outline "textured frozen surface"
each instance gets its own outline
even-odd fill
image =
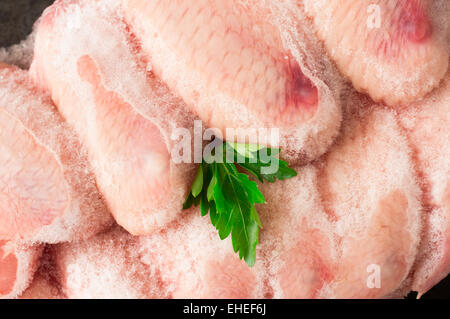
[[[268,268],[269,289],[276,298],[364,298],[385,297],[401,286],[408,275],[414,262],[420,238],[420,191],[415,175],[407,141],[396,122],[395,114],[391,111],[378,109],[360,97],[352,95],[349,100],[342,134],[328,153],[319,161],[312,165],[297,168],[299,176],[285,182],[261,186],[268,203],[259,207],[264,228],[261,234],[261,256]],[[381,288],[370,289],[367,284],[370,274],[367,270],[370,265],[380,266]]]
[[[16,242],[0,240],[0,298],[14,298],[21,294],[27,287],[32,280],[34,273],[38,266],[38,259],[42,252],[42,248],[39,246],[24,246]]]
[[[320,169],[319,187],[326,211],[333,221],[335,234],[340,245],[337,267],[333,274],[335,279],[329,286],[330,296],[342,298],[365,298],[382,297],[396,290],[409,273],[415,259],[420,239],[421,224],[420,213],[422,208],[420,203],[421,193],[414,170],[411,154],[407,140],[398,125],[393,111],[383,109],[379,106],[373,106],[362,98],[349,96],[344,129],[336,144],[319,165]],[[381,288],[370,289],[367,285],[370,270],[374,267],[379,267],[381,278]]]
[[[323,154],[332,142],[339,128],[341,115],[339,102],[340,80],[332,75],[333,66],[324,57],[321,50],[311,38],[311,32],[306,25],[297,23],[300,12],[289,2],[283,4],[271,1],[206,1],[156,1],[122,0],[124,16],[139,39],[156,75],[166,82],[169,87],[180,95],[197,115],[210,127],[218,128],[226,135],[225,128],[241,129],[237,137],[239,141],[257,143],[256,136],[252,129],[271,127],[279,127],[281,136],[280,144],[291,163],[307,162]],[[258,143],[265,144],[270,143],[266,135],[260,134]]]
[[[67,298],[61,291],[59,282],[56,277],[55,265],[54,260],[54,256],[52,253],[53,249],[51,245],[47,245],[43,250],[42,256],[39,261],[39,266],[38,270],[34,274],[33,280],[28,287],[19,297],[19,299],[63,299]]]
[[[448,17],[450,13],[450,6],[447,0],[401,0],[397,1],[383,0],[371,1],[331,0],[306,0],[298,2],[304,5],[305,10],[313,19],[318,35],[324,42],[330,55],[336,62],[341,72],[349,77],[356,89],[368,93],[375,101],[384,101],[390,105],[405,104],[421,98],[438,85],[447,70],[450,46],[450,23]]]
[[[268,203],[258,207],[262,223],[264,228],[261,232],[261,241],[259,258],[263,259],[265,267],[266,295],[276,298],[322,298],[324,285],[332,279],[333,264],[336,259],[336,246],[332,226],[322,205],[317,182],[317,169],[311,165],[297,168],[298,176],[282,183],[270,184],[264,184],[261,189]]]
[[[34,277],[29,287],[20,295],[19,299],[65,299],[65,297],[48,277],[46,273],[37,272]]]
[[[258,261],[253,268],[249,268],[232,250],[232,244],[230,239],[221,241],[209,220],[209,216],[201,217],[199,209],[191,209],[176,223],[162,233],[140,238],[142,261],[152,268],[154,272],[158,273],[166,296],[173,298],[263,298],[264,286],[262,263]]]
[[[413,289],[423,294],[450,272],[450,163],[450,74],[447,74],[444,82],[438,90],[428,96],[425,100],[406,107],[399,111],[401,122],[407,133],[414,151],[417,162],[417,168],[422,178],[422,185],[425,190],[425,203],[427,207],[423,217],[426,224],[422,246],[414,276]]]
[[[14,67],[0,64],[0,146],[1,150],[0,187],[2,191],[0,195],[0,238],[13,239],[22,239],[26,241],[58,242],[91,236],[100,230],[112,220],[97,190],[93,176],[87,163],[87,155],[74,133],[64,122],[47,96],[39,93],[29,80],[26,72]]]
[[[47,11],[40,25],[32,74],[41,88],[49,90],[63,115],[79,134],[89,153],[98,183],[118,221],[134,234],[152,234],[136,238],[119,227],[82,241],[51,246],[51,260],[57,267],[41,267],[24,297],[115,298],[350,298],[402,297],[412,289],[424,293],[449,272],[449,153],[449,78],[422,101],[390,109],[352,91],[341,92],[338,74],[327,61],[296,1],[247,2],[252,9],[231,11],[229,5],[221,1],[197,2],[183,11],[169,3],[155,1],[147,4],[156,6],[144,28],[131,24],[139,39],[154,23],[159,38],[141,42],[145,52],[153,52],[155,45],[169,46],[167,57],[141,53],[140,44],[117,14],[119,1],[78,2],[70,0],[59,2]],[[208,217],[201,217],[197,208],[180,214],[180,207],[192,175],[193,165],[175,166],[168,156],[171,146],[170,136],[175,125],[190,127],[194,117],[185,111],[186,105],[172,94],[179,94],[208,124],[215,119],[238,122],[246,119],[271,122],[288,128],[292,122],[310,123],[314,134],[308,136],[310,154],[299,151],[300,140],[297,133],[283,136],[291,162],[310,160],[326,150],[340,124],[337,105],[344,106],[343,125],[339,136],[326,154],[311,164],[295,167],[300,175],[287,181],[260,185],[268,204],[257,207],[263,224],[255,267],[250,268],[234,254],[230,240],[220,241]],[[447,65],[448,51],[439,56],[442,35],[447,25],[436,12],[441,1],[436,1],[429,7],[433,33],[429,33],[420,19],[402,25],[397,38],[368,66],[395,73],[387,79],[392,85],[381,92],[387,102],[411,101],[436,86]],[[24,266],[16,278],[14,254],[0,256],[8,275],[0,279],[0,287],[18,285],[12,297],[19,294],[31,280],[36,264],[22,256]],[[431,78],[397,89],[394,85],[414,63],[418,74],[430,66],[419,61],[434,52],[434,66],[442,64],[437,73],[424,73]],[[248,115],[239,120],[233,112],[200,112],[213,95],[243,104]],[[40,146],[33,135],[12,120],[4,122],[3,136],[20,136],[21,143]],[[290,87],[286,78],[298,80],[299,89],[305,89],[309,78],[318,89],[319,106],[314,104],[314,87],[301,91],[298,96],[279,94]],[[358,89],[368,91],[375,99],[378,91],[370,91],[380,79],[360,71],[361,81],[351,78]],[[336,126],[331,129],[313,122],[320,110]],[[356,41],[353,35],[351,43],[366,50],[376,41]],[[361,6],[355,5],[344,12],[356,15],[354,21],[360,21]],[[404,1],[390,13],[389,19],[397,22]],[[289,106],[280,113],[278,109],[266,107],[273,102]],[[51,163],[44,148],[36,160]],[[198,45],[209,29],[211,44]],[[371,280],[379,269],[379,287]],[[169,63],[173,55],[180,58],[179,65]],[[201,17],[215,17],[206,26]],[[206,89],[188,96],[199,85]],[[16,144],[4,138],[5,144],[12,149]],[[412,18],[420,18],[420,11],[412,10]],[[428,42],[417,41],[422,36],[431,35]],[[53,169],[48,179],[59,174],[60,169]],[[290,63],[276,58],[285,53]],[[134,7],[144,2],[128,0]],[[216,76],[230,71],[230,78]],[[333,50],[327,47],[330,55],[337,60]],[[174,175],[161,176],[166,169]],[[220,47],[223,63],[216,51]],[[426,5],[428,1],[410,1]],[[387,33],[393,32],[387,22]],[[244,63],[245,57],[255,63]],[[242,90],[233,89],[236,82]],[[297,108],[289,108],[294,100]],[[162,27],[161,19],[169,20]],[[265,84],[270,90],[260,90]]]
[[[171,136],[177,127],[184,128],[192,134],[194,117],[184,110],[183,102],[175,97],[153,75],[140,57],[132,36],[112,10],[115,2],[86,3],[80,6],[69,1],[57,3],[46,11],[40,24],[36,40],[35,57],[31,70],[34,79],[41,88],[48,88],[59,110],[80,135],[90,154],[90,159],[95,171],[97,183],[110,209],[118,223],[134,234],[147,234],[170,222],[179,214],[195,168],[195,164],[176,164],[171,157],[171,151],[176,142]]]
[[[225,259],[232,264],[232,255],[226,258],[226,252],[232,253],[231,246],[227,241],[221,243],[207,217],[200,217],[197,211],[192,212],[197,216],[188,216],[159,235],[143,238],[141,242],[144,248],[144,261],[160,270],[162,282],[169,287],[171,297],[248,297],[305,298],[331,297],[340,298],[370,298],[387,296],[400,288],[412,269],[421,236],[420,200],[421,192],[417,182],[407,139],[397,124],[394,112],[377,108],[355,94],[355,99],[349,98],[344,132],[328,154],[317,164],[298,168],[299,177],[280,183],[263,185],[262,189],[269,204],[258,206],[263,225],[258,252],[259,263],[252,269],[242,268],[238,262],[231,271],[220,262]],[[378,266],[381,274],[381,287],[372,289],[367,286],[370,266]],[[213,279],[208,275],[212,266],[215,270]],[[214,278],[229,278],[216,282]]]
[[[97,299],[110,298],[114,299],[131,298],[160,298],[165,296],[160,293],[158,274],[154,273],[140,262],[139,255],[138,238],[132,236],[121,228],[117,227],[107,232],[88,240],[75,243],[62,244],[52,247],[57,270],[56,275],[62,287],[63,292],[70,298],[92,298]]]

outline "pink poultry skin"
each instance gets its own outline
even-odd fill
[[[63,120],[47,95],[41,94],[29,79],[27,73],[17,68],[0,63],[0,146],[2,150],[0,154],[0,239],[53,243],[92,236],[111,224],[112,220],[95,185],[94,177],[86,162],[87,154],[73,131]]]
[[[348,96],[345,129],[337,142],[318,165],[320,169],[319,178],[319,188],[325,209],[333,224],[339,246],[334,281],[327,287],[331,297],[346,298],[375,298],[386,297],[401,289],[412,269],[418,251],[423,225],[421,219],[422,205],[420,201],[422,196],[407,139],[396,121],[395,113],[358,96]],[[381,287],[372,290],[367,284],[369,270],[379,266]]]
[[[450,272],[450,167],[449,162],[450,150],[447,146],[450,139],[450,117],[448,113],[450,102],[450,76],[448,72],[441,87],[428,96],[424,101],[415,103],[404,108],[399,111],[399,118],[409,138],[417,163],[417,169],[423,181],[425,207],[424,220],[427,225],[423,236],[421,253],[418,259],[416,271],[414,272],[412,288],[421,294],[429,290]]]
[[[66,243],[53,246],[51,252],[56,268],[55,276],[60,284],[64,295],[68,298],[82,299],[99,298],[136,298],[164,298],[163,294],[158,281],[158,274],[154,273],[139,260],[138,238],[131,235],[118,226],[93,238],[73,243]]]
[[[318,37],[323,40],[329,54],[335,61],[341,72],[347,76],[357,90],[368,93],[372,99],[392,105],[403,105],[419,99],[439,85],[448,68],[450,29],[448,17],[450,12],[448,1],[414,0],[401,0],[397,1],[387,0],[366,1],[336,0],[298,0],[298,4],[303,7],[307,14],[312,17]]]
[[[218,128],[226,135],[226,128],[238,128],[243,131],[236,137],[239,142],[267,144],[266,137],[259,137],[259,141],[250,133],[252,128],[276,127],[280,129],[280,144],[288,161],[292,163],[305,163],[323,154],[332,142],[339,128],[341,116],[339,101],[340,81],[328,74],[326,70],[318,77],[312,66],[322,65],[323,69],[333,69],[332,64],[318,58],[325,55],[306,56],[305,50],[319,51],[318,45],[313,45],[307,35],[313,32],[301,25],[291,30],[285,26],[296,19],[295,12],[272,5],[263,6],[261,1],[250,1],[244,4],[238,1],[151,1],[131,0],[122,2],[122,11],[127,22],[142,44],[142,48],[152,67],[153,72],[166,83],[168,87],[184,99],[189,107],[210,127]],[[298,45],[289,44],[292,36]],[[283,17],[287,20],[279,23],[279,17]]]
[[[0,101],[8,111],[0,110],[0,145],[12,151],[0,155],[0,160],[8,164],[8,170],[0,171],[0,186],[17,183],[16,194],[43,195],[38,222],[30,218],[28,205],[18,210],[22,227],[18,227],[7,210],[0,210],[0,292],[0,297],[109,298],[399,298],[414,290],[424,294],[450,272],[449,126],[450,84],[448,69],[448,22],[440,19],[438,4],[423,0],[397,1],[395,7],[388,0],[373,1],[389,14],[377,32],[354,27],[366,21],[366,8],[359,4],[338,6],[336,1],[269,1],[186,0],[157,1],[127,0],[57,1],[43,15],[36,37],[34,60],[29,75],[41,91],[48,91],[67,126],[52,106],[26,79],[26,72],[0,66]],[[281,146],[299,175],[283,182],[258,184],[268,203],[256,205],[263,227],[260,233],[256,263],[251,269],[233,252],[230,238],[221,241],[207,216],[201,218],[199,209],[180,210],[193,179],[196,164],[175,164],[171,156],[173,128],[182,126],[192,132],[192,123],[199,116],[207,126],[251,128],[258,125],[281,127]],[[75,195],[101,204],[100,195],[118,224],[110,226],[106,208],[98,203],[81,218],[64,208]],[[72,186],[66,158],[77,157],[76,167],[86,167],[78,181],[96,181],[91,195]],[[60,152],[42,131],[60,132],[64,142],[71,131],[78,155]],[[46,109],[52,121],[23,115],[12,101],[23,95],[38,115]],[[41,267],[34,277],[43,248],[28,242],[51,242],[40,264],[52,263],[50,268]],[[17,164],[25,177],[6,175]],[[10,208],[8,198],[0,192],[0,208]],[[346,76],[357,90],[367,92],[367,96],[343,85]],[[67,234],[57,221],[73,222]],[[379,268],[378,286],[369,277]],[[331,11],[341,18],[342,24],[328,17]],[[392,35],[388,42],[379,34]],[[5,93],[13,88],[18,95]],[[32,180],[34,188],[23,182]],[[449,8],[441,6],[442,15]]]
[[[196,166],[192,164],[174,164],[170,153],[176,141],[170,138],[176,127],[187,128],[192,132],[194,116],[184,109],[182,101],[171,94],[164,85],[142,66],[133,38],[113,13],[107,17],[87,4],[79,5],[73,2],[58,2],[46,11],[37,34],[34,60],[31,67],[31,76],[39,87],[49,90],[60,112],[79,134],[90,155],[90,162],[95,172],[97,184],[104,197],[109,209],[118,223],[134,235],[141,235],[153,232],[173,221],[181,211],[183,202],[194,176]],[[72,21],[79,21],[90,28],[70,28]],[[98,46],[98,42],[105,42],[108,46]]]
[[[34,273],[39,265],[39,258],[42,252],[42,247],[38,245],[32,246],[26,246],[14,241],[10,241],[0,240],[0,298],[15,298],[21,294],[28,286],[32,280]]]
[[[280,184],[265,184],[261,186],[268,203],[257,207],[265,230],[261,233],[257,264],[251,269],[232,252],[230,239],[221,242],[207,217],[201,217],[198,209],[191,209],[180,219],[159,233],[141,237],[131,245],[131,254],[123,245],[111,244],[126,235],[103,235],[83,244],[63,244],[64,249],[55,251],[61,281],[69,297],[87,297],[100,298],[113,296],[105,293],[119,289],[98,289],[98,273],[105,273],[106,278],[119,278],[115,271],[126,274],[127,265],[132,265],[148,275],[144,282],[158,292],[159,297],[184,298],[377,298],[401,295],[409,291],[406,280],[412,272],[421,237],[421,194],[406,137],[397,123],[394,112],[377,108],[358,98],[351,98],[348,103],[354,106],[345,120],[346,130],[325,158],[316,164],[297,168],[299,173],[297,177]],[[120,295],[125,296],[136,296],[135,289],[141,286],[142,278],[124,274],[116,283],[120,283]],[[373,264],[381,267],[381,289],[370,289],[367,285],[367,268]],[[380,159],[387,159],[384,165],[380,165]],[[351,195],[345,190],[352,187]]]

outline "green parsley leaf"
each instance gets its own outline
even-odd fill
[[[200,165],[198,170],[194,181],[192,185],[191,192],[193,196],[193,197],[197,197],[200,193],[202,189],[203,185],[203,165]]]
[[[297,176],[297,172],[293,169],[289,167],[288,163],[274,156],[281,151],[278,149],[273,149],[263,148],[258,151],[256,155],[258,159],[261,159],[256,163],[246,162],[242,163],[238,163],[238,165],[245,169],[262,182],[265,180],[272,183],[276,181],[276,179],[283,180],[291,178]],[[274,161],[278,161],[278,169],[273,171],[273,172],[269,170],[271,163],[274,163]]]
[[[183,210],[200,205],[201,215],[206,216],[209,212],[212,225],[217,229],[219,236],[222,240],[231,235],[233,249],[249,266],[253,266],[256,260],[256,248],[259,238],[259,230],[263,227],[254,204],[262,204],[266,202],[255,181],[251,180],[248,175],[239,171],[238,166],[262,182],[266,181],[271,182],[291,178],[297,175],[296,171],[290,168],[287,163],[276,157],[281,150],[262,147],[250,144],[228,143],[223,143],[221,151],[223,155],[223,161],[208,163],[204,160],[200,165],[188,196],[183,206]],[[275,165],[276,169],[269,170]]]

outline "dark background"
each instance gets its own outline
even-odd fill
[[[6,47],[17,43],[26,38],[26,37],[31,31],[34,23],[40,15],[43,10],[53,2],[53,0],[0,0],[0,47]],[[441,298],[450,299],[450,274],[440,283],[422,297],[423,298]],[[407,298],[415,298],[418,294],[412,291]]]
[[[33,23],[40,15],[43,10],[53,2],[53,0],[0,0],[0,47],[6,47],[19,42],[23,39],[30,33]]]

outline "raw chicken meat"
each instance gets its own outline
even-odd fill
[[[166,296],[174,298],[260,298],[264,297],[287,298],[376,298],[401,295],[407,293],[407,280],[417,255],[421,233],[421,191],[418,185],[407,139],[398,125],[393,111],[377,108],[363,98],[357,96],[348,100],[349,108],[343,134],[325,157],[315,164],[298,168],[298,177],[280,183],[261,185],[268,204],[257,206],[264,227],[261,232],[257,263],[251,269],[233,253],[229,239],[220,241],[208,217],[201,217],[198,209],[191,210],[180,220],[163,231],[140,239],[142,262],[159,275]],[[370,287],[370,267],[379,267],[380,287]]]
[[[434,286],[450,272],[450,147],[449,143],[450,139],[450,117],[449,113],[450,99],[450,73],[448,73],[442,86],[422,102],[415,103],[399,110],[399,118],[409,137],[417,162],[417,168],[420,173],[426,196],[425,201],[427,208],[424,218],[426,225],[425,233],[420,254],[414,275],[412,289],[422,294]]]
[[[325,209],[333,223],[333,227],[339,243],[338,258],[333,274],[334,278],[328,287],[328,297],[347,298],[374,298],[387,296],[399,289],[411,270],[418,250],[422,227],[420,216],[422,210],[421,199],[422,194],[417,181],[408,141],[399,126],[393,111],[383,109],[362,98],[351,95],[347,103],[348,107],[344,129],[336,144],[320,163],[319,188]],[[368,282],[370,271],[380,271],[379,287],[372,287]]]
[[[42,252],[42,247],[37,245],[31,246],[24,246],[18,242],[10,241],[0,240],[0,298],[14,298],[21,294],[25,290],[32,279],[33,275],[39,264],[38,260]]]
[[[101,234],[91,239],[75,243],[68,243],[56,245],[52,249],[57,270],[56,275],[62,287],[63,291],[68,298],[82,299],[87,298],[162,298],[160,286],[158,279],[158,273],[152,273],[150,269],[140,262],[139,255],[138,238],[131,235],[119,227],[115,227],[111,230]]]
[[[47,96],[39,94],[29,80],[26,71],[0,63],[0,228],[0,239],[14,240],[19,239],[30,242],[42,241],[52,243],[88,237],[111,224],[112,220],[97,190],[93,176],[87,163],[86,153],[71,129],[65,124]]]
[[[263,226],[260,237],[257,262],[253,268],[249,268],[233,254],[229,240],[220,241],[208,217],[201,217],[198,209],[191,212],[176,224],[159,234],[141,238],[143,261],[160,273],[161,280],[170,297],[179,298],[259,298],[263,297],[292,298],[377,298],[408,293],[406,283],[417,254],[421,235],[421,191],[418,185],[407,139],[398,125],[393,111],[380,109],[371,105],[361,97],[352,95],[348,102],[350,109],[347,115],[344,132],[326,156],[315,164],[297,168],[299,175],[294,178],[280,183],[260,185],[268,203],[257,207]],[[370,267],[380,267],[380,287],[370,287]]]
[[[262,252],[258,258],[263,258],[268,269],[268,281],[275,298],[377,298],[389,296],[401,288],[400,295],[409,292],[403,289],[403,283],[411,271],[419,244],[421,227],[420,204],[421,191],[418,185],[407,140],[397,124],[394,112],[377,108],[364,99],[352,94],[348,100],[348,106],[342,134],[328,153],[313,165],[298,167],[298,177],[279,183],[262,185],[262,190],[268,203],[258,207],[263,225],[260,248]],[[379,267],[381,287],[372,287],[368,285],[371,267]]]
[[[32,76],[41,88],[47,88],[59,110],[80,135],[89,152],[91,162],[95,171],[97,184],[117,222],[133,234],[148,234],[171,222],[179,213],[195,173],[196,164],[173,162],[171,151],[179,142],[172,137],[177,128],[185,128],[193,136],[194,117],[184,109],[183,102],[175,97],[152,74],[143,60],[133,39],[114,12],[114,1],[86,2],[80,4],[76,1],[58,1],[46,10],[38,29],[35,48],[35,56],[31,69]]]
[[[58,1],[46,11],[39,26],[31,76],[41,89],[48,90],[63,116],[78,133],[89,155],[99,189],[121,227],[115,226],[92,237],[76,242],[49,245],[31,287],[21,295],[25,298],[370,298],[402,297],[412,289],[424,293],[450,272],[449,173],[449,74],[442,85],[422,101],[406,104],[427,94],[443,76],[437,66],[448,69],[447,25],[435,11],[439,4],[421,0],[392,2],[376,0],[390,15],[380,28],[400,39],[387,43],[377,37],[355,42],[355,36],[346,44],[359,59],[340,63],[341,47],[328,41],[317,23],[327,12],[315,12],[324,1],[277,1],[169,1],[114,0],[84,1]],[[175,164],[172,151],[179,140],[172,140],[176,128],[185,128],[192,136],[194,116],[186,110],[191,107],[209,126],[250,128],[256,126],[282,127],[282,148],[291,163],[315,162],[295,167],[299,175],[283,182],[259,184],[268,203],[256,206],[264,228],[260,231],[256,265],[250,269],[233,251],[230,238],[221,241],[208,216],[201,217],[198,207],[179,213],[195,171],[195,164]],[[0,136],[19,136],[31,159],[21,166],[28,168],[41,163],[54,163],[41,190],[63,179],[60,159],[47,150],[41,134],[54,126],[30,117],[0,110]],[[0,296],[15,297],[23,292],[37,267],[42,248],[13,241],[0,241]],[[359,90],[365,90],[374,98],[392,104],[405,103],[394,110],[350,89],[341,90],[341,81],[312,35],[304,12],[314,15],[318,34],[343,72],[360,72],[347,74]],[[345,31],[360,21],[363,4],[346,7],[353,18]],[[25,229],[13,229],[9,235],[40,228],[27,221]],[[364,46],[372,42],[384,46],[372,55]],[[77,142],[74,154],[67,152],[66,156],[86,156]],[[375,67],[385,78],[361,71]],[[54,190],[48,205],[61,204]],[[341,104],[344,112],[341,133],[331,145],[341,123]],[[431,56],[430,60],[413,69],[409,63],[418,63]],[[9,69],[0,71],[0,85],[6,72],[20,72]],[[14,150],[15,144],[3,138],[4,144]],[[327,10],[342,10],[331,3]],[[345,41],[351,38],[346,32],[340,32]],[[83,237],[87,237],[105,227],[100,227]],[[400,24],[402,32],[392,31]],[[337,32],[345,25],[334,25]]]
[[[20,295],[19,299],[65,299],[65,297],[48,277],[48,274],[44,273],[37,272],[34,277],[32,282],[25,292]]]
[[[323,40],[330,56],[335,60],[339,69],[349,78],[356,89],[367,93],[376,101],[383,101],[390,105],[405,104],[420,98],[437,86],[445,74],[448,67],[450,30],[450,5],[448,0],[386,0],[364,1],[340,0],[303,0],[298,1],[309,15],[313,17],[318,36]]]
[[[317,182],[318,170],[312,165],[297,168],[298,176],[279,184],[265,184],[260,187],[268,203],[257,207],[263,226],[260,236],[260,254],[256,257],[263,259],[266,269],[267,295],[276,298],[318,298],[323,297],[323,290],[326,284],[333,280],[333,273],[337,247],[334,238],[332,225],[322,205]]]
[[[169,87],[180,95],[197,115],[209,126],[220,130],[228,141],[233,140],[277,146],[267,135],[257,129],[267,127],[280,129],[280,142],[285,158],[292,163],[307,162],[325,153],[338,131],[341,117],[339,101],[340,81],[331,75],[333,67],[329,62],[320,58],[323,54],[305,54],[306,49],[311,53],[321,51],[310,37],[311,31],[302,25],[296,25],[297,17],[285,7],[265,1],[229,1],[223,0],[167,1],[124,0],[122,9],[126,20],[140,41],[154,71]],[[227,127],[237,129],[236,135],[226,132]]]
[[[19,299],[66,299],[67,297],[62,293],[60,288],[60,284],[55,275],[56,275],[54,256],[53,251],[54,249],[52,245],[46,245],[43,250],[42,255],[39,261],[39,266],[38,270],[34,274],[33,280],[26,290],[20,295]]]
[[[153,269],[153,273],[158,273],[166,296],[173,298],[263,298],[264,287],[262,263],[257,261],[255,265],[251,268],[233,252],[230,238],[221,241],[210,221],[208,216],[201,218],[199,208],[188,210],[178,223],[160,233],[140,238],[142,261]]]

